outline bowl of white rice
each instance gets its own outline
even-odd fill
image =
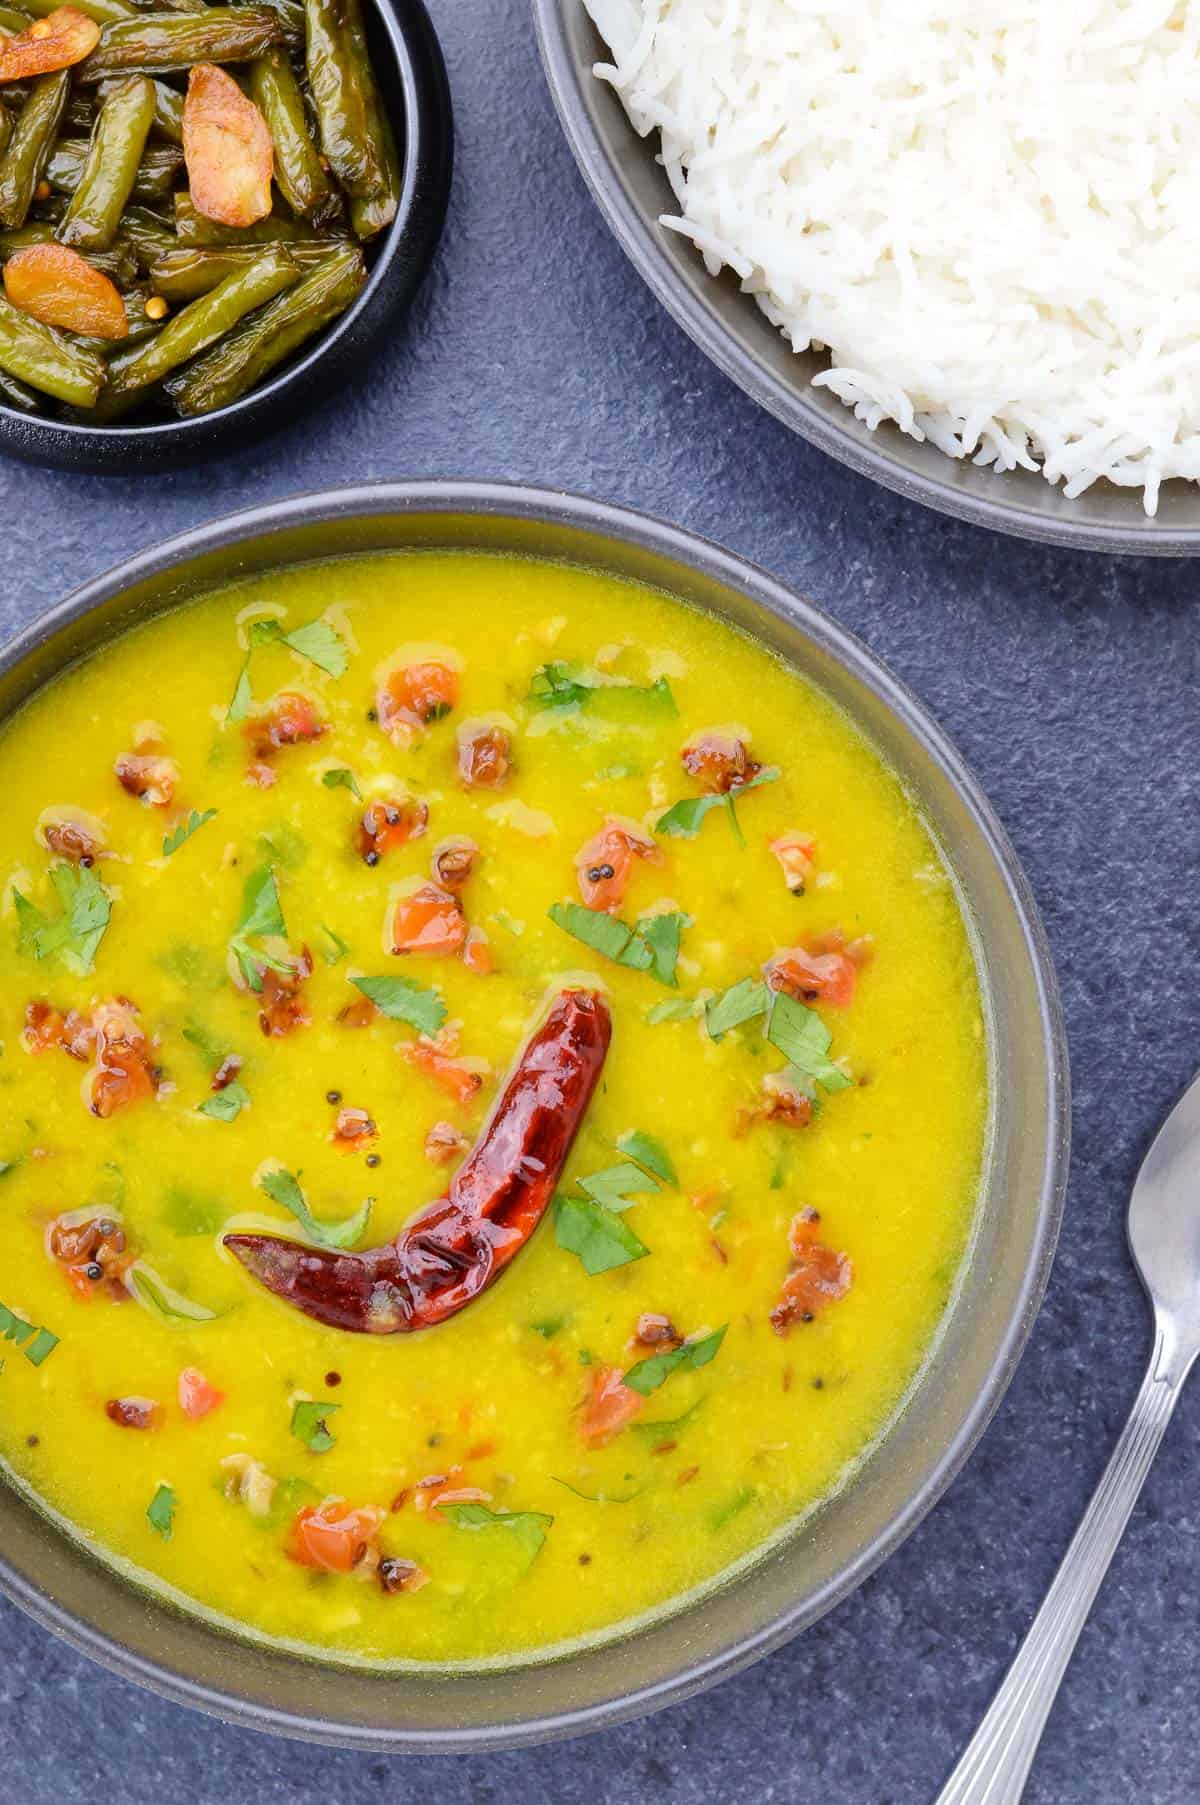
[[[532,0],[550,86],[572,149],[610,225],[650,288],[712,360],[761,405],[817,446],[875,480],[951,515],[1022,536],[1108,551],[1189,555],[1200,545],[1200,0],[572,0]]]

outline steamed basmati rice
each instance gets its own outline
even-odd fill
[[[1200,479],[1200,5],[1181,0],[584,0],[615,59],[595,71],[614,85],[639,133],[661,132],[661,157],[680,209],[660,223],[692,239],[712,273],[727,265],[797,351],[827,347],[831,364],[816,377],[872,428],[885,418],[958,459],[1040,471],[1074,497],[1100,478],[1142,490],[1151,514],[1164,478]]]

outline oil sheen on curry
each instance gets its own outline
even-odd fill
[[[107,1558],[241,1627],[353,1658],[441,1663],[515,1657],[616,1629],[710,1581],[834,1491],[890,1419],[934,1336],[969,1236],[987,1122],[987,1049],[975,964],[952,882],[901,785],[833,706],[758,645],[666,596],[574,568],[481,555],[415,553],[317,563],[224,589],[130,634],[39,693],[0,737],[3,1124],[0,1450],[15,1476]]]

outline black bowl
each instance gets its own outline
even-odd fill
[[[144,475],[192,464],[227,450],[239,450],[261,435],[295,421],[364,369],[370,344],[385,322],[408,308],[430,263],[444,224],[453,165],[453,126],[449,87],[440,47],[422,0],[366,0],[365,21],[375,75],[396,134],[402,165],[402,191],[396,218],[380,243],[368,246],[369,279],[353,306],[274,374],[235,403],[196,418],[93,426],[29,414],[0,404],[0,451],[26,462],[67,470],[118,475]]]

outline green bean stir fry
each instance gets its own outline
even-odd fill
[[[400,173],[395,141],[371,67],[359,0],[288,0],[226,5],[186,0],[22,0],[21,10],[0,2],[0,405],[99,425],[169,413],[191,418],[234,403],[351,305],[367,279],[362,247],[392,223],[399,203]]]

